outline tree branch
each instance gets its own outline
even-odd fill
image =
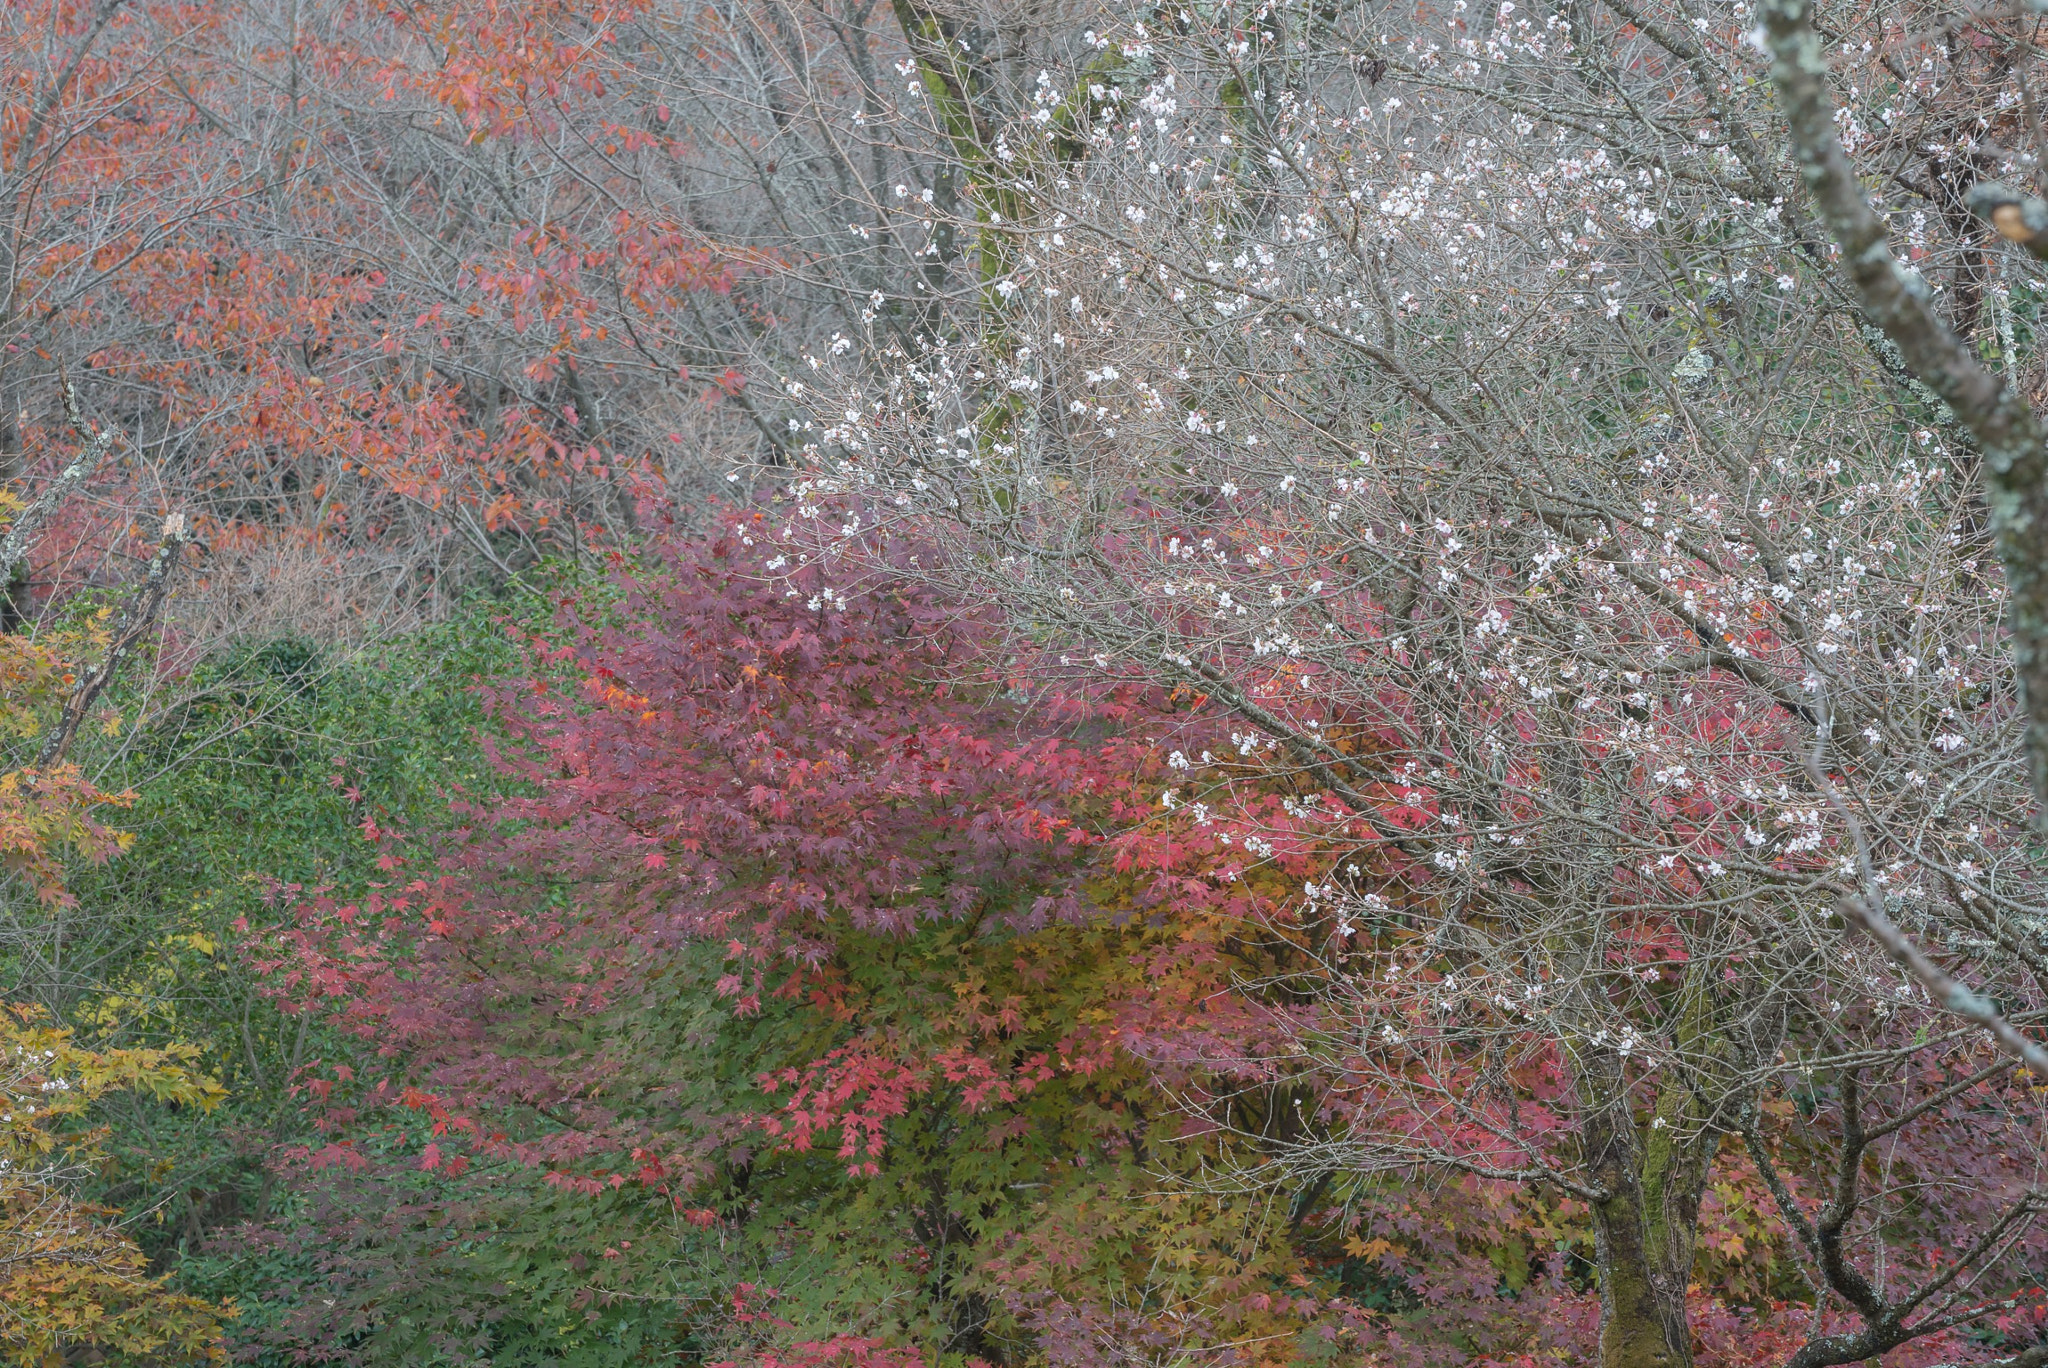
[[[48,518],[62,505],[95,470],[111,450],[115,441],[113,431],[95,432],[83,417],[74,385],[68,379],[61,382],[62,401],[68,423],[84,445],[84,450],[19,512],[0,541],[0,583],[11,577],[15,565],[21,561]]]
[[[1883,913],[1858,896],[1845,896],[1839,905],[1845,918],[1871,935],[1887,953],[1925,987],[1937,1005],[1982,1027],[2001,1051],[2022,1063],[2037,1079],[2048,1080],[2048,1051],[2023,1034],[1999,1013],[1993,1003],[1950,976],[1936,964]]]
[[[2007,611],[2016,669],[2028,705],[2030,773],[2039,813],[2048,809],[2048,450],[2043,427],[2030,408],[1947,327],[1934,308],[1931,288],[1920,274],[1897,261],[1888,249],[1888,223],[1872,209],[1835,130],[1827,64],[1812,22],[1812,0],[1764,0],[1763,28],[1795,153],[1819,215],[1838,244],[1864,314],[1899,350],[1912,371],[1948,404],[1979,444],[1986,498],[2010,595]],[[1974,201],[2002,234],[2030,244],[2036,231],[2024,207],[2009,204],[2010,196]],[[2044,206],[2040,225],[2048,229],[2048,206]]]
[[[161,540],[139,591],[128,601],[103,659],[77,684],[57,723],[42,744],[35,764],[42,769],[61,761],[86,714],[134,646],[153,623],[167,593],[171,575],[189,538],[183,513],[171,513],[164,521]]]

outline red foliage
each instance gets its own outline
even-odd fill
[[[1083,914],[1078,882],[1096,838],[1076,821],[1069,803],[1106,784],[1103,756],[1020,728],[1016,708],[948,679],[975,646],[973,623],[909,588],[843,595],[815,571],[772,583],[759,575],[758,518],[736,520],[719,539],[670,547],[658,572],[619,576],[620,600],[584,618],[565,604],[566,646],[534,641],[534,679],[492,689],[491,709],[518,745],[491,745],[492,758],[531,793],[482,812],[439,852],[439,874],[389,886],[356,903],[316,898],[292,933],[278,988],[307,1003],[325,1001],[387,1056],[406,1055],[423,1091],[394,1098],[433,1112],[441,1128],[536,1163],[565,1164],[668,1144],[611,1109],[603,1085],[625,1063],[603,1045],[548,1059],[503,1034],[504,1006],[587,1020],[660,977],[662,957],[689,942],[723,941],[729,968],[718,989],[743,1016],[767,998],[811,991],[811,972],[833,955],[835,930],[887,935],[949,920],[1019,931]],[[909,1058],[885,1041],[862,1041],[761,1081],[789,1101],[759,1128],[799,1150],[832,1131],[855,1170],[881,1152],[883,1127],[913,1096],[943,1085],[974,1108],[1024,1095],[1054,1072],[1046,1056],[999,1061],[960,1047]],[[512,1143],[464,1119],[501,1106],[546,1106],[570,1125],[546,1138]],[[604,889],[602,900],[535,898],[535,884]],[[1042,890],[1019,904],[990,899],[1002,887]],[[666,1152],[650,1173],[690,1163]]]
[[[723,1360],[712,1363],[706,1368],[927,1368],[928,1360],[921,1352],[890,1347],[868,1338],[856,1336],[835,1336],[827,1340],[798,1342],[782,1353],[768,1351],[743,1361]],[[983,1359],[970,1359],[965,1368],[988,1368]]]
[[[757,316],[737,292],[771,263],[758,250],[729,248],[633,190],[647,169],[682,155],[681,132],[640,99],[639,54],[619,46],[645,4],[368,3],[299,16],[281,33],[245,7],[147,0],[125,5],[23,0],[0,19],[0,160],[8,172],[0,222],[25,251],[0,290],[0,386],[29,404],[0,423],[0,455],[28,448],[60,461],[71,441],[54,407],[56,367],[68,365],[91,409],[128,428],[136,451],[176,452],[102,474],[115,499],[75,509],[71,528],[38,548],[38,577],[60,577],[124,533],[133,505],[177,501],[216,549],[415,569],[403,599],[433,596],[467,557],[487,564],[612,538],[634,525],[637,503],[661,491],[671,428],[746,387],[726,357],[693,383],[703,350],[688,321],[702,299],[741,319]]]
[[[1391,926],[1348,934],[1328,889],[1342,878],[1351,911],[1370,906],[1372,880],[1333,867],[1434,813],[1425,788],[1388,789],[1369,812],[1306,806],[1250,763],[1172,756],[1226,747],[1199,698],[1032,710],[973,677],[989,643],[973,614],[895,578],[839,584],[751,514],[615,579],[615,597],[563,605],[557,639],[531,640],[533,673],[488,693],[506,742],[490,752],[521,795],[462,811],[466,824],[439,845],[389,843],[390,884],[357,901],[315,898],[285,935],[277,991],[346,1025],[392,1063],[384,1080],[307,1079],[335,1138],[315,1161],[356,1166],[366,1106],[410,1107],[432,1123],[417,1168],[458,1178],[474,1159],[534,1164],[568,1194],[646,1190],[699,1231],[726,1219],[692,1188],[724,1162],[766,1144],[797,1154],[830,1148],[854,1180],[882,1177],[899,1124],[937,1099],[959,1116],[990,1115],[990,1145],[1044,1124],[1023,1114],[1046,1091],[1107,1077],[1089,1146],[1140,1147],[1129,1107],[1159,1107],[1187,1144],[1233,1127],[1277,1148],[1341,1134],[1356,1116],[1478,1167],[1509,1158],[1490,1108],[1513,1109],[1516,1141],[1571,1155],[1571,1102],[1554,1047],[1532,1026],[1510,1070],[1515,1092],[1471,1090],[1486,1061],[1464,1049],[1434,1008],[1448,975]],[[1251,1260],[1210,1280],[1175,1332],[1200,1338],[1226,1319],[1366,1336],[1377,1362],[1522,1361],[1585,1351],[1599,1314],[1584,1277],[1592,1237],[1585,1205],[1536,1186],[1469,1177],[1441,1186],[1419,1162],[1403,1181],[1302,1202],[1301,1220],[1322,1244],[1285,1270]],[[1102,924],[1141,925],[1099,977],[1075,980],[1052,1026],[1040,1000],[991,994],[969,976],[943,982],[947,1029],[915,1032],[856,990],[847,966],[937,926],[992,944],[1038,928]],[[1807,1333],[1782,1230],[1752,1166],[1726,1150],[1705,1200],[1695,1329],[1705,1366],[1757,1363]],[[728,1020],[752,1021],[799,1003],[813,1031],[753,1082],[760,1106],[711,1107],[643,1059],[640,1027],[688,951],[723,951],[716,992]],[[1968,1184],[1922,1184],[1914,1206],[1886,1214],[1890,1258],[1930,1269],[2023,1178],[1980,1117],[2013,1101],[1987,1085],[1888,1148],[1897,1173],[1966,1172]],[[1098,1200],[989,1245],[980,1265],[1057,1363],[1081,1364],[1160,1332],[1159,1322],[1101,1300],[1044,1292],[1106,1237]],[[912,1363],[885,1342],[840,1335],[759,1363]],[[1817,1152],[1774,1098],[1772,1140],[1795,1195],[1809,1197]],[[1365,1065],[1345,1014],[1362,1002],[1402,1038]],[[1206,776],[1230,806],[1160,805],[1162,789]],[[1625,963],[1670,959],[1679,949],[1647,914]],[[1352,956],[1378,967],[1340,977],[1359,997],[1293,992]],[[1058,732],[1082,717],[1122,732],[1085,745]],[[1943,1334],[1902,1353],[1954,1357],[1957,1337]],[[1683,828],[1691,807],[1659,797],[1655,820]],[[1433,876],[1411,867],[1377,886],[1427,888]],[[1375,1288],[1389,1300],[1372,1315],[1355,1304]],[[765,1327],[759,1305],[731,1323]],[[1183,1124],[1164,1098],[1195,1104]]]

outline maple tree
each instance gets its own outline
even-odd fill
[[[5,425],[9,477],[61,458],[68,436],[51,377],[67,366],[89,409],[119,417],[127,433],[97,500],[76,502],[38,549],[37,581],[88,579],[125,535],[131,491],[168,491],[213,553],[206,584],[223,631],[259,630],[247,615],[319,612],[339,629],[441,613],[471,584],[630,530],[639,500],[693,488],[691,444],[751,403],[731,352],[709,352],[690,323],[708,309],[759,319],[735,294],[768,260],[757,248],[727,249],[671,203],[621,200],[682,149],[643,100],[620,42],[645,7],[337,6],[330,10],[55,0],[10,8],[0,40],[9,73],[0,139]],[[551,133],[608,129],[579,163]]]
[[[75,1125],[92,1104],[115,1090],[141,1090],[160,1103],[206,1109],[217,1104],[222,1090],[189,1066],[189,1050],[128,1049],[94,1050],[77,1045],[69,1030],[51,1026],[31,1009],[11,1008],[0,1019],[0,1228],[0,1356],[28,1368],[62,1361],[62,1354],[86,1346],[117,1362],[224,1362],[220,1339],[223,1308],[168,1287],[166,1275],[150,1275],[146,1260],[112,1210],[78,1199],[73,1189],[101,1158],[98,1135]]]
[[[559,1192],[641,1209],[604,1235],[591,1289],[649,1277],[692,1230],[742,1236],[774,1303],[704,1333],[749,1339],[826,1330],[804,1353],[865,1355],[886,1345],[1005,1359],[1002,1349],[1059,1289],[1091,1301],[1083,1272],[1128,1265],[1139,1241],[1167,1241],[1188,1263],[1146,1320],[1211,1299],[1199,1270],[1230,1269],[1240,1315],[1260,1315],[1264,1280],[1289,1267],[1283,1243],[1236,1251],[1203,1221],[1127,1211],[1178,1123],[1115,1038],[1134,1018],[1192,1011],[1215,983],[1214,950],[1191,922],[1107,922],[1094,912],[1089,881],[1120,877],[1093,868],[1097,826],[1129,798],[1111,758],[1030,728],[1018,705],[948,678],[977,634],[941,601],[815,579],[794,596],[761,582],[758,516],[622,580],[618,598],[564,620],[566,644],[537,643],[536,677],[492,695],[513,740],[500,759],[533,795],[475,811],[451,845],[388,857],[393,881],[366,902],[315,901],[292,933],[279,984],[306,1011],[331,1011],[404,1066],[387,1078],[320,1079],[338,1128],[314,1161],[347,1169],[370,1165],[364,1117],[409,1107],[433,1119],[414,1166],[455,1178],[523,1164]],[[1209,1220],[1258,1220],[1242,1201]],[[674,1319],[704,1318],[685,1298]]]

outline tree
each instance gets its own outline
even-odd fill
[[[332,1016],[389,1060],[373,1078],[314,1073],[332,1131],[312,1160],[338,1174],[331,1222],[307,1235],[334,1254],[323,1285],[352,1287],[297,1331],[300,1347],[331,1343],[340,1326],[375,1331],[384,1352],[416,1357],[477,1343],[516,1357],[533,1336],[569,1335],[592,1360],[683,1337],[707,1354],[927,1354],[920,1362],[1016,1362],[1035,1342],[1063,1363],[1160,1354],[1241,1334],[1291,1339],[1303,1317],[1350,1315],[1309,1283],[1285,1221],[1254,1194],[1161,1204],[1153,1169],[1215,1163],[1220,1139],[1174,1144],[1179,1123],[1148,1066],[1119,1042],[1199,1017],[1243,952],[1228,940],[1242,886],[1205,908],[1184,838],[1097,864],[1102,835],[1154,806],[1144,746],[1062,739],[1058,713],[1030,712],[993,682],[959,678],[981,629],[920,590],[762,574],[771,524],[757,513],[621,576],[614,597],[566,606],[557,640],[534,639],[534,674],[493,686],[503,766],[527,794],[472,808],[451,840],[389,851],[390,882],[366,899],[318,898],[287,933],[273,980],[299,1010]],[[1106,698],[1071,719],[1118,731],[1150,714],[1143,701]],[[508,1317],[474,1280],[522,1290],[526,1310]],[[423,1267],[437,1268],[433,1307],[409,1294]]]
[[[147,1271],[147,1262],[112,1210],[78,1200],[73,1191],[101,1159],[99,1133],[74,1129],[76,1121],[98,1100],[118,1090],[143,1090],[164,1104],[211,1109],[222,1095],[219,1085],[189,1069],[184,1050],[94,1050],[78,1046],[68,1030],[50,1026],[32,1009],[13,1008],[0,1018],[0,1225],[0,1354],[25,1368],[61,1362],[64,1354],[88,1347],[113,1362],[222,1362],[221,1323],[233,1311],[178,1292]]]
[[[1775,5],[1764,10],[1777,83],[1787,99],[1791,139],[1821,220],[1843,249],[1860,305],[1915,373],[1931,386],[1975,439],[1990,521],[2012,597],[2008,614],[2016,669],[2030,699],[2048,698],[2048,592],[2037,581],[2045,547],[2037,541],[2048,518],[2042,494],[2048,471],[2043,465],[2045,433],[2030,403],[1942,318],[1920,273],[1897,262],[1887,246],[1887,229],[1856,185],[1856,171],[1832,126],[1832,106],[1811,6]],[[2031,248],[2043,242],[2040,200],[2017,195],[1992,180],[1969,186],[1968,202],[2007,238]],[[2048,803],[2048,707],[2032,706],[2033,785],[2037,798]],[[2000,161],[2014,169],[2039,157],[1989,140],[1974,149],[1976,162]],[[2025,54],[2012,62],[2014,90],[2024,93]],[[2009,44],[2013,35],[1995,25],[1987,36]]]
[[[1102,861],[1133,861],[1169,940],[1193,919],[1187,977],[1131,992],[1130,1096],[1175,1096],[1211,1165],[1178,1195],[1289,1193],[1286,1238],[1246,1260],[1266,1277],[1335,1229],[1376,1272],[1332,1275],[1395,1302],[1455,1283],[1466,1330],[1501,1306],[1470,1241],[1416,1237],[1391,1183],[1451,1183],[1462,1219],[1513,1210],[1523,1232],[1586,1248],[1605,1362],[1682,1363],[1779,1344],[1802,1364],[1949,1351],[1966,1331],[2020,1351],[2030,1335],[2040,1137],[2017,1054],[2043,1008],[2036,800],[2025,779],[2040,289],[2030,19],[1887,6],[1710,10],[1620,0],[1406,15],[1298,3],[965,14],[913,4],[43,6],[12,14],[1,122],[11,273],[1,374],[32,405],[60,362],[136,436],[106,454],[112,512],[55,499],[35,578],[111,581],[149,487],[188,504],[229,617],[246,587],[296,566],[330,621],[443,611],[552,550],[583,556],[702,496],[693,464],[711,453],[802,466],[788,520],[738,529],[745,573],[632,598],[550,665],[594,683],[575,708],[500,701],[542,758],[527,805],[489,808],[421,884],[321,907],[299,950],[354,1023],[422,1069],[413,1124],[475,1135],[493,1176],[620,1177],[602,1217],[507,1182],[506,1232],[579,1210],[591,1223],[625,1207],[643,1184],[604,1155],[650,1149],[664,1170],[725,1182],[736,1116],[783,1117],[782,1093],[885,1154],[983,1124],[973,1089],[1017,1088],[1023,1058],[963,1016],[914,1031],[874,964],[925,991],[997,978],[1010,940],[1068,965]],[[1122,689],[1129,745],[1063,744],[1023,699],[908,685],[903,655],[817,628],[833,663],[767,706],[750,694],[857,585],[881,575],[921,668],[992,675],[1054,705]],[[1805,1284],[1770,1275],[1742,1292],[1749,1328],[1692,1288],[1718,1203],[1775,1211],[1772,1241]],[[56,686],[73,647],[113,658],[124,628],[39,636],[21,665],[42,690],[23,735],[79,736],[112,664]],[[689,1071],[657,968],[759,1016],[718,1017],[720,1048],[781,1082],[745,1102]],[[113,839],[46,764],[19,798],[21,871],[55,888],[51,841]],[[446,1240],[447,1169],[414,1170],[392,1246],[481,1268]],[[763,817],[750,795],[776,729],[842,786]],[[965,1337],[994,1261],[934,1271],[928,1322]],[[16,420],[25,449],[60,471],[97,444],[58,405]],[[1574,1307],[1572,1258],[1494,1264],[1525,1306]],[[718,1123],[616,1102],[629,1081],[719,1097]],[[667,681],[709,742],[599,671]],[[1011,1105],[1042,1140],[1069,1121],[1053,1079]],[[817,844],[834,802],[872,805],[866,846]],[[869,729],[848,741],[810,728],[814,695]],[[1018,888],[1053,900],[945,939]],[[1754,46],[1760,12],[1788,95],[1782,118]],[[940,755],[961,809],[910,785]],[[1215,973],[1235,990],[1229,1010],[1183,1011]],[[562,1308],[626,1285],[555,1276]],[[1882,208],[1926,293],[1884,251]],[[732,621],[779,623],[779,637],[726,633]]]
[[[471,586],[627,533],[644,501],[707,493],[693,446],[754,406],[731,331],[760,330],[776,302],[733,298],[769,264],[761,248],[726,244],[695,215],[700,192],[663,193],[688,149],[653,87],[673,23],[644,6],[179,5],[111,0],[14,6],[0,40],[9,58],[0,166],[6,448],[14,476],[63,445],[65,414],[45,402],[66,370],[92,410],[118,416],[131,438],[109,464],[108,483],[171,493],[211,551],[217,614],[248,616],[277,580],[329,579],[327,618],[401,624],[442,613]],[[72,503],[63,530],[40,545],[39,580],[90,578],[129,530],[114,507]],[[766,418],[738,418],[758,439]]]
[[[857,365],[823,356],[808,490],[916,524],[949,553],[920,567],[935,582],[1005,608],[1044,669],[1194,690],[1235,719],[1235,756],[1194,762],[1178,801],[1263,849],[1311,840],[1330,853],[1289,912],[1318,957],[1280,983],[1308,1002],[1261,1068],[1295,1067],[1319,1082],[1318,1126],[1282,1167],[1306,1181],[1455,1170],[1583,1201],[1595,1226],[1604,1364],[1689,1363],[1700,1206],[1717,1174],[1746,1169],[1809,1278],[1816,1320],[1793,1362],[1839,1363],[2006,1315],[2029,1284],[2039,1199],[2027,1171],[2039,1143],[2026,1078],[1841,921],[1842,895],[1870,897],[1940,945],[1973,948],[1972,986],[2024,1019],[2039,1006],[2030,923],[2041,898],[2004,601],[1964,434],[1882,340],[1837,306],[1823,244],[1792,193],[1739,9],[1721,16],[1616,5],[1445,15],[1439,29],[1285,4],[1153,16],[1093,41],[1119,68],[1049,72],[1030,115],[1004,130],[1012,213],[971,230],[1004,239],[1007,267],[980,313],[906,345],[878,332]],[[1937,78],[1881,74],[1919,38],[1893,26],[1861,98],[1910,102],[1851,124],[1875,154],[1966,126],[2008,87],[1992,52],[1955,58],[1968,101],[1920,98]],[[2020,366],[2020,307],[1985,282],[1974,222],[1928,210],[1915,223],[1928,272],[1956,263],[1950,301]],[[1243,767],[1297,787],[1283,816],[1248,806]],[[858,554],[824,519],[804,545]],[[1949,1151],[1965,1114],[1997,1139]],[[1862,1175],[1880,1138],[1895,1155],[1873,1190]],[[1902,194],[1946,194],[1901,173]]]
[[[147,1260],[110,1208],[79,1199],[78,1190],[103,1162],[102,1133],[78,1128],[84,1113],[110,1093],[138,1090],[167,1105],[210,1110],[223,1094],[218,1084],[190,1067],[191,1048],[92,1050],[33,1007],[10,1005],[0,1017],[0,1349],[12,1363],[43,1366],[78,1351],[137,1362],[219,1361],[222,1319],[232,1311],[180,1293],[148,1273]],[[85,616],[74,630],[0,632],[0,728],[15,762],[0,775],[0,863],[9,903],[29,902],[48,918],[59,917],[76,902],[65,880],[68,863],[107,861],[127,844],[127,835],[105,825],[107,810],[132,803],[133,793],[106,793],[67,754],[82,725],[99,719],[104,689],[155,622],[186,539],[174,514],[150,569],[117,616],[109,609]],[[0,545],[0,575],[13,568],[90,474],[112,440],[86,425],[73,390],[63,396],[84,452],[32,499],[2,494],[9,525]],[[10,959],[26,947],[17,938]]]

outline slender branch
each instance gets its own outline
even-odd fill
[[[2034,1345],[2016,1355],[1977,1366],[1977,1368],[2048,1368],[2048,1343]],[[1941,1364],[1933,1368],[1960,1368],[1954,1364]]]
[[[1868,933],[1889,955],[1919,981],[1939,1006],[1982,1027],[1999,1050],[2022,1063],[2037,1079],[2048,1080],[2048,1051],[2015,1028],[1996,1008],[1993,1003],[1950,976],[1935,963],[1883,913],[1858,896],[1845,896],[1839,904],[1845,918]]]
[[[44,741],[35,764],[43,769],[62,760],[87,712],[133,648],[155,620],[169,588],[170,578],[189,539],[183,514],[174,512],[165,518],[160,542],[139,591],[127,603],[103,659],[77,684],[58,721]]]
[[[1873,1143],[1894,1133],[2010,1067],[2003,1061],[1996,1060],[1991,1064],[1948,1085],[1881,1125],[1870,1129],[1866,1133],[1868,1141]]]
[[[1943,1292],[2000,1243],[2017,1227],[2042,1211],[2042,1199],[2039,1193],[2029,1192],[2013,1204],[1995,1224],[1969,1248],[1954,1258],[1946,1269],[1917,1292],[1896,1307],[1894,1317],[1902,1320],[1920,1306]]]
[[[1788,1188],[1764,1146],[1759,1129],[1753,1120],[1742,1132],[1745,1146],[1784,1218],[1818,1262],[1820,1256],[1819,1238],[1810,1220]]]

